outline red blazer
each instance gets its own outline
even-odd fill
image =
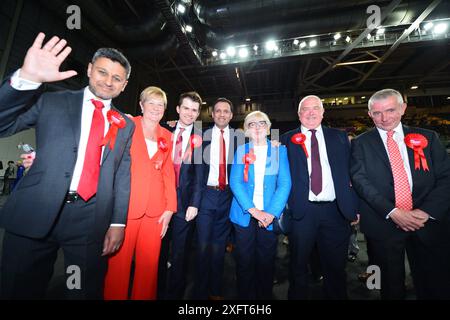
[[[158,125],[156,133],[158,139],[165,139],[166,150],[164,150],[158,145],[158,150],[150,160],[146,145],[141,121],[142,117],[138,116],[133,118],[136,128],[134,132],[130,153],[131,153],[131,189],[128,215],[128,219],[139,219],[145,214],[151,217],[160,217],[164,211],[168,210],[176,212],[177,208],[177,201],[175,181],[175,175],[171,156],[172,152],[172,133]]]

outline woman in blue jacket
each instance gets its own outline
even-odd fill
[[[266,114],[258,110],[247,115],[244,122],[245,135],[250,138],[250,143],[240,146],[236,151],[230,175],[230,186],[234,196],[230,211],[230,219],[234,225],[236,249],[238,299],[271,299],[274,273],[274,264],[277,246],[277,236],[273,231],[273,221],[280,216],[285,207],[290,192],[291,182],[286,146],[274,146],[267,140],[267,136],[270,132],[271,122]]]

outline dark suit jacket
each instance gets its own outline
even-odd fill
[[[0,87],[0,137],[8,136],[35,126],[38,156],[28,174],[22,178],[4,206],[0,216],[0,224],[9,232],[32,238],[43,238],[49,233],[57,218],[70,185],[76,160],[81,127],[81,114],[83,90],[39,94],[40,90],[18,91],[10,86],[8,78]],[[135,124],[125,116],[126,128],[119,129],[114,149],[110,150],[108,144],[104,149],[97,193],[95,199],[95,228],[89,232],[89,241],[102,241],[111,223],[126,223],[130,189],[130,146]]]
[[[367,132],[352,140],[351,174],[354,187],[360,197],[361,229],[367,236],[377,239],[384,239],[399,233],[407,233],[396,227],[394,221],[385,218],[388,213],[395,208],[395,198],[393,177],[388,156],[382,140],[376,128]],[[441,241],[449,241],[448,231],[450,232],[449,223],[450,197],[450,161],[445,149],[440,142],[436,133],[425,129],[403,126],[405,136],[409,133],[418,133],[424,135],[428,141],[428,146],[423,150],[428,163],[429,171],[419,170],[414,170],[414,154],[412,149],[407,148],[413,183],[413,207],[418,208],[426,212],[436,220],[429,219],[424,228],[415,231],[423,241],[433,243]]]
[[[179,182],[179,186],[177,189],[177,212],[175,216],[184,219],[185,217],[186,211],[189,206],[200,208],[203,186],[202,148],[201,146],[197,148],[194,148],[191,156],[183,159],[180,170]],[[195,134],[202,137],[202,131],[194,126],[191,132],[191,137]],[[176,127],[172,128],[165,126],[171,133],[175,133]],[[188,143],[185,153],[191,148],[190,143]],[[176,140],[176,137],[172,138]]]
[[[356,220],[357,207],[358,203],[356,194],[351,187],[349,170],[350,146],[346,133],[339,130],[322,126],[327,152],[328,160],[330,165],[336,196],[337,205],[342,215],[347,219],[351,221]],[[292,186],[288,204],[292,212],[294,219],[301,219],[309,209],[312,203],[308,201],[309,192],[309,177],[307,163],[307,159],[302,147],[292,142],[291,138],[294,134],[301,133],[301,129],[297,128],[282,135],[281,139],[281,143],[287,146],[291,174]]]

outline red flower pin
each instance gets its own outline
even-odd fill
[[[195,148],[197,148],[201,146],[203,141],[202,142],[202,137],[196,134],[192,134],[190,137],[190,140],[189,145],[186,152],[185,153],[183,161],[189,158],[190,158]]]
[[[110,124],[109,130],[108,131],[106,135],[102,141],[101,146],[106,145],[109,141],[109,146],[111,150],[114,148],[115,143],[118,130],[123,128],[126,126],[126,122],[122,115],[118,112],[112,109],[107,112],[107,119]]]
[[[166,139],[162,137],[159,137],[157,140],[157,144],[159,149],[164,152],[168,151],[168,145]]]
[[[412,133],[414,134],[407,134],[404,139],[406,146],[414,150],[414,156],[415,170],[420,170],[420,166],[421,164],[424,171],[429,171],[427,161],[424,154],[423,149],[427,147],[428,143],[428,141],[424,135],[420,134]]]
[[[256,156],[253,149],[250,149],[249,153],[245,154],[243,158],[244,168],[244,181],[247,182],[248,182],[248,175],[249,165],[254,163],[256,160]]]
[[[307,158],[308,158],[308,153],[305,145],[306,137],[303,133],[296,133],[298,134],[294,134],[291,138],[291,142],[298,145],[301,145]]]

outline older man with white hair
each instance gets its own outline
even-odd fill
[[[321,124],[323,118],[324,110],[320,97],[311,95],[303,98],[299,103],[298,114],[301,126],[283,135],[281,139],[282,144],[287,145],[292,182],[292,186],[288,204],[292,212],[292,228],[289,237],[289,244],[291,248],[291,271],[289,291],[289,299],[307,299],[308,277],[307,264],[315,243],[317,244],[323,271],[325,297],[329,299],[347,299],[345,269],[350,231],[350,222],[357,219],[357,197],[351,187],[349,170],[350,146],[346,132],[326,127]]]

